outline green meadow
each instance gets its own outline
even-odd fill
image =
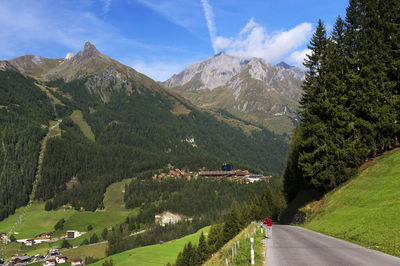
[[[185,245],[190,241],[197,244],[201,233],[203,231],[205,235],[209,232],[209,226],[201,229],[194,234],[189,235],[179,239],[174,240],[161,244],[157,244],[149,246],[142,247],[130,250],[110,256],[91,265],[97,266],[101,266],[105,261],[112,259],[114,265],[141,265],[145,266],[156,265],[165,265],[169,262],[174,263],[178,254],[182,251]]]
[[[321,200],[310,204],[302,209],[307,213],[308,221],[305,227],[322,233],[353,242],[360,245],[400,257],[400,150],[398,149],[378,158],[375,163],[366,168],[357,176],[347,183],[328,194]]]
[[[36,203],[17,209],[15,213],[4,220],[0,222],[0,232],[9,232],[12,228],[12,233],[18,239],[32,238],[44,232],[50,232],[54,231],[54,225],[62,218],[66,220],[63,230],[55,232],[54,236],[57,237],[64,235],[66,230],[77,230],[85,233],[78,238],[68,240],[72,246],[79,246],[85,238],[89,239],[95,232],[99,238],[104,229],[123,222],[129,214],[134,214],[136,210],[126,210],[124,207],[122,191],[127,180],[123,180],[108,187],[104,198],[105,211],[87,212],[89,211],[78,211],[68,208],[61,208],[57,210],[49,211],[44,210],[45,203]],[[62,240],[27,247],[19,243],[12,243],[6,246],[0,246],[0,256],[8,258],[17,253],[32,255],[40,253],[46,253],[50,246],[61,246]],[[68,255],[80,257],[91,256],[97,258],[101,258],[105,256],[106,244],[98,244],[94,250],[94,246],[80,247],[63,252]],[[87,230],[88,225],[92,225],[93,229],[90,231]]]
[[[79,110],[75,110],[70,116],[73,121],[78,125],[84,135],[88,138],[93,141],[95,141],[95,137],[90,126],[85,120],[81,111]]]

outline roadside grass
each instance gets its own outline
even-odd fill
[[[259,228],[258,230],[256,224],[251,224],[242,231],[235,237],[227,243],[207,261],[204,265],[208,266],[215,265],[225,265],[225,259],[228,258],[229,265],[251,265],[251,245],[250,238],[253,237],[254,239],[255,261],[255,265],[264,265],[265,257],[264,258],[265,251],[264,253],[265,247],[263,241],[265,238],[265,229],[263,229],[263,234]],[[234,261],[232,263],[232,246],[239,241],[239,248],[237,248],[237,253],[234,257]]]
[[[345,184],[326,195],[321,201],[313,202],[301,209],[306,212],[308,220],[305,227],[319,232],[356,243],[360,245],[400,257],[400,149],[381,156],[376,162],[365,169],[357,176]]]
[[[88,138],[93,141],[95,141],[95,137],[91,129],[90,125],[84,120],[82,112],[79,110],[74,110],[72,114],[70,116],[73,121],[78,125],[84,135]]]
[[[114,265],[141,265],[145,266],[150,265],[166,265],[169,261],[172,265],[174,263],[178,254],[182,251],[184,247],[189,241],[197,245],[200,237],[202,230],[206,236],[210,228],[209,226],[199,230],[199,231],[193,234],[186,236],[182,238],[159,244],[137,248],[113,255],[90,265],[100,266],[107,260],[108,262],[111,258]]]

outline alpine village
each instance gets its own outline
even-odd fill
[[[168,14],[169,1],[137,1],[130,3],[169,19],[175,27],[187,26],[177,20],[184,5],[195,5],[208,26],[215,53],[178,70],[170,62],[169,78],[157,81],[142,73],[129,61],[120,62],[103,53],[104,39],[87,36],[74,53],[62,54],[57,49],[54,58],[23,54],[39,45],[27,30],[20,46],[11,41],[0,48],[16,46],[19,54],[0,52],[0,265],[273,265],[400,265],[400,0],[349,0],[342,13],[332,24],[316,19],[305,38],[307,52],[297,65],[274,61],[276,57],[260,52],[254,47],[241,53],[245,37],[263,27],[252,18],[239,35],[230,39],[216,35],[214,20],[222,27],[221,14],[233,12],[224,1],[202,0],[176,4],[176,14]],[[12,27],[32,22],[36,7],[48,4],[65,8],[66,2],[32,1],[36,5],[28,12],[16,1],[0,1],[0,34],[1,43],[6,43]],[[90,16],[113,37],[119,29],[106,26],[104,21],[113,19],[110,9],[128,1],[77,1],[74,10],[102,5],[103,23]],[[6,12],[21,6],[21,11],[15,21],[2,25],[7,18]],[[142,16],[143,23],[149,22],[138,8],[131,16]],[[180,34],[171,30],[180,50]],[[140,51],[123,51],[134,54]]]

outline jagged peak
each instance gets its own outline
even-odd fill
[[[102,55],[92,43],[88,42],[86,42],[84,46],[83,55],[85,57],[97,56]]]
[[[281,63],[276,64],[276,66],[280,66],[286,69],[291,69],[295,67],[293,66],[292,66],[283,61],[279,62]]]

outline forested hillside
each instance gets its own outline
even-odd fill
[[[26,204],[29,200],[29,196],[32,190],[32,184],[35,178],[36,170],[41,139],[46,135],[49,121],[54,118],[53,110],[49,98],[34,84],[34,80],[23,76],[13,71],[0,71],[0,220],[4,219],[17,208]]]
[[[350,178],[365,161],[398,145],[400,130],[400,67],[400,2],[392,0],[384,1],[369,1],[351,0],[348,7],[345,20],[338,18],[331,34],[328,38],[325,27],[320,20],[309,46],[311,52],[304,64],[307,69],[306,77],[303,87],[305,93],[301,101],[301,123],[296,132],[290,149],[284,174],[284,185],[288,199],[292,200],[300,190],[314,189],[322,193],[329,191]]]
[[[0,71],[2,80],[0,93],[5,95],[0,100],[2,150],[0,154],[2,170],[1,175],[2,189],[9,191],[1,194],[2,200],[0,204],[1,214],[0,219],[4,219],[18,207],[28,202],[37,170],[40,142],[48,131],[49,120],[59,119],[61,134],[48,139],[44,152],[44,157],[40,175],[34,195],[36,200],[52,200],[51,204],[53,208],[68,203],[77,208],[83,207],[87,210],[94,210],[102,205],[103,196],[107,186],[122,179],[134,177],[147,178],[151,172],[165,167],[170,164],[180,168],[197,169],[204,167],[218,170],[223,162],[231,162],[236,168],[246,168],[256,172],[264,172],[278,176],[282,173],[287,147],[283,137],[261,128],[247,131],[218,120],[208,113],[200,111],[182,99],[164,89],[154,81],[132,70],[122,80],[116,71],[129,68],[99,53],[94,46],[86,44],[83,52],[76,55],[74,61],[66,60],[63,64],[79,67],[80,78],[66,82],[62,78],[54,80],[40,81],[25,77],[11,70]],[[85,68],[98,61],[101,67],[98,73],[88,72],[85,77]]]

